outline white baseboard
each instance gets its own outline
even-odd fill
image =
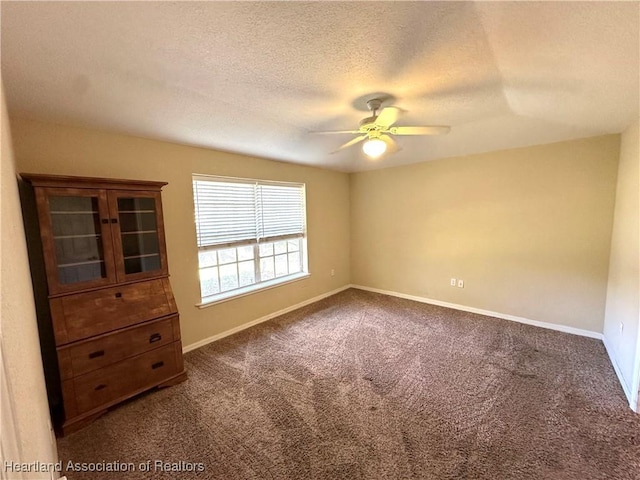
[[[613,347],[609,341],[606,336],[603,335],[602,340],[612,365],[624,392],[627,399],[632,410],[637,411],[637,406],[635,402],[630,388],[623,377],[616,358]]]
[[[591,338],[602,339],[602,334],[598,332],[557,324],[539,321],[511,315],[481,309],[422,297],[357,285],[351,285],[352,288],[388,295],[420,302],[449,308],[462,311],[479,314],[530,325]]]
[[[501,313],[437,300],[359,285],[349,284],[317,296],[233,328],[183,347],[183,352],[185,353],[203,346],[258,324],[336,294],[350,288],[354,288],[411,300],[423,303],[431,304],[462,311],[484,315],[563,332],[602,340],[604,336],[600,333],[568,326],[539,321]]]
[[[215,335],[211,336],[199,341],[183,347],[183,351],[184,353],[188,352],[236,333],[279,316],[336,294],[347,289],[351,288],[351,285],[346,285],[334,290],[317,296],[283,309],[243,324]]]
[[[640,414],[640,365],[637,363],[637,366],[634,371],[634,377],[636,380],[634,385],[632,385],[632,393],[631,397],[632,399],[631,403],[631,407],[635,412]],[[638,360],[635,362],[640,362],[640,351],[636,351],[636,355]],[[640,349],[640,341],[638,347]]]

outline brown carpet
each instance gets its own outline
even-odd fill
[[[630,410],[600,341],[357,290],[349,290],[186,354],[189,380],[181,385],[144,395],[116,409],[83,430],[59,440],[59,455],[66,462],[134,462],[136,471],[123,474],[68,472],[70,480],[83,479],[392,479],[640,479],[640,417]],[[170,462],[203,462],[204,472],[160,473],[153,469],[155,459]],[[140,473],[137,464],[151,460],[152,473]]]

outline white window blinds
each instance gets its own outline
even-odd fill
[[[266,182],[254,180],[235,179],[194,175],[193,182],[197,239],[198,247],[236,245],[288,238],[302,237],[305,233],[305,186],[301,184]]]

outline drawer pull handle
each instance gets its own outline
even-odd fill
[[[101,390],[107,387],[107,385],[103,384],[101,384],[95,387],[96,392],[97,391]]]
[[[111,218],[110,220],[112,224],[118,223],[118,219],[116,218]]]
[[[153,343],[161,340],[162,338],[161,334],[157,333],[155,333],[151,335],[149,339],[149,343]]]
[[[120,298],[122,297],[122,293],[121,292],[117,292],[116,294],[115,292],[115,298]]]
[[[103,224],[107,224],[109,223],[109,219],[103,218],[102,220],[101,218],[101,223]]]
[[[164,366],[164,362],[162,361],[161,361],[154,363],[151,367],[152,369],[156,369],[161,367]]]
[[[98,350],[100,351],[96,351],[89,354],[89,358],[91,359],[99,357],[106,355],[105,354],[104,350]]]

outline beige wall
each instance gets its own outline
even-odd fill
[[[640,222],[640,150],[639,146],[640,122],[637,121],[622,134],[611,250],[605,321],[603,333],[613,362],[617,365],[621,375],[623,384],[632,404],[636,404],[639,372],[636,357],[638,355],[640,310]],[[619,327],[621,322],[624,326],[621,333]]]
[[[13,155],[9,125],[4,96],[4,91],[0,87],[1,107],[0,208],[0,353],[0,375],[6,375],[0,381],[0,397],[1,453],[1,461],[54,463],[57,459],[56,445],[51,426],[40,349],[34,301]],[[24,474],[13,472],[1,478],[18,479],[22,478],[51,479],[49,473],[36,473]]]
[[[427,162],[413,165],[355,174],[351,175],[352,260],[352,283],[530,319],[597,332],[602,332],[620,136],[610,135],[559,143]],[[464,279],[464,288],[450,287],[449,279]]]
[[[181,314],[183,343],[189,345],[351,283],[601,333],[607,307],[605,334],[612,341],[631,384],[638,329],[638,124],[621,136],[612,135],[429,162],[349,175],[337,172],[98,131],[17,119],[11,119],[18,171],[169,181],[163,195],[171,280]],[[310,278],[202,309],[194,307],[199,300],[191,172],[307,183]],[[610,246],[619,158],[620,170],[612,251]],[[616,332],[619,316],[626,317],[623,337]],[[450,287],[449,278],[463,279],[466,288]],[[635,258],[635,271],[627,259]]]
[[[180,312],[184,345],[189,345],[261,317],[346,285],[350,283],[349,226],[349,182],[347,174],[309,167],[284,163],[128,136],[12,118],[12,128],[18,170],[24,172],[156,180],[168,181],[169,185],[163,189],[163,203],[171,281]],[[309,278],[201,309],[194,307],[200,301],[191,178],[192,173],[210,174],[307,183],[307,199],[309,266],[311,274]],[[330,276],[330,269],[335,269],[335,277]]]

